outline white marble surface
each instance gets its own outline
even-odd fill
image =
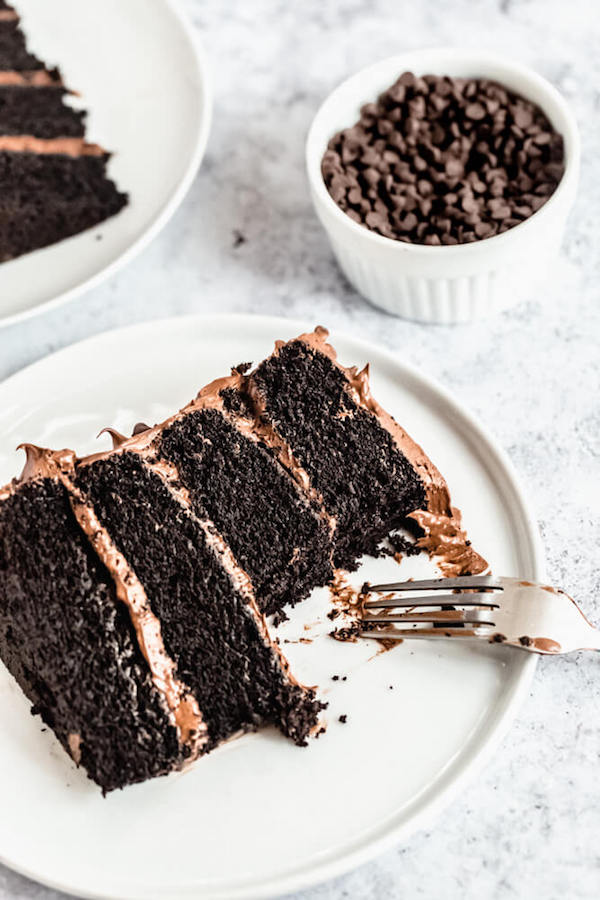
[[[597,556],[600,539],[600,260],[596,223],[600,209],[600,20],[590,0],[340,0],[336,2],[259,0],[241,5],[230,0],[185,0],[213,60],[216,88],[214,125],[205,162],[185,203],[162,235],[124,271],[71,305],[21,326],[0,332],[0,378],[82,337],[133,322],[196,311],[254,312],[304,317],[378,341],[440,379],[493,430],[525,479],[540,521],[551,579],[573,593],[600,624],[600,578]],[[303,169],[303,140],[312,115],[328,90],[357,68],[402,49],[456,42],[510,52],[548,76],[572,101],[583,136],[582,182],[565,246],[545,290],[517,309],[487,323],[449,329],[398,321],[371,308],[349,288],[337,269],[309,204]],[[600,660],[591,654],[541,661],[529,698],[493,763],[431,830],[347,876],[297,896],[297,900],[420,898],[435,900],[554,898],[589,900],[600,896]],[[0,898],[57,898],[55,894],[0,867]]]

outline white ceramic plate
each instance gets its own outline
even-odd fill
[[[235,741],[200,761],[188,772],[112,793],[105,800],[28,710],[28,703],[4,669],[0,673],[0,859],[10,866],[45,883],[84,896],[152,898],[265,898],[313,884],[357,865],[430,821],[497,746],[535,669],[534,658],[502,647],[470,647],[417,641],[377,655],[374,643],[341,644],[326,636],[328,593],[322,590],[292,612],[292,620],[280,631],[282,638],[312,637],[312,643],[283,644],[298,675],[307,683],[318,683],[327,702],[327,734],[301,750],[270,730]],[[263,317],[217,316],[171,319],[104,334],[52,355],[0,384],[0,484],[18,472],[23,459],[13,449],[21,439],[86,452],[109,443],[106,434],[99,443],[93,437],[108,423],[126,432],[139,420],[155,422],[190,399],[207,380],[227,373],[230,365],[267,356],[276,338],[289,338],[315,324]],[[343,363],[371,362],[374,394],[427,450],[447,477],[474,542],[498,573],[542,579],[543,561],[537,531],[506,457],[468,414],[440,387],[395,357],[351,337],[331,335]],[[419,558],[397,564],[391,560],[366,560],[354,579],[355,583],[430,570]],[[372,768],[379,787],[364,789],[363,777]],[[331,681],[334,674],[347,675],[347,681]]]
[[[130,197],[130,203],[121,213],[96,227],[60,243],[0,265],[0,327],[20,321],[74,297],[99,283],[140,252],[167,222],[191,185],[205,149],[211,119],[211,93],[205,61],[193,32],[172,0],[103,0],[95,3],[73,0],[17,0],[31,49],[49,64],[59,64],[67,85],[81,94],[81,99],[69,101],[88,110],[87,140],[99,143],[114,153],[109,165],[109,174]]]

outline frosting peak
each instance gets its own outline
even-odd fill
[[[18,445],[17,449],[23,449],[26,454],[26,461],[20,478],[21,482],[45,477],[52,478],[59,477],[62,471],[72,469],[74,465],[76,456],[74,451],[66,448],[56,451],[41,447],[32,443],[25,442]]]

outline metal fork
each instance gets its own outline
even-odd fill
[[[448,638],[462,640],[483,640],[493,643],[503,643],[523,650],[545,654],[567,653],[579,649],[600,649],[600,631],[590,623],[573,600],[562,590],[516,578],[486,575],[379,584],[370,587],[362,608],[362,637],[388,640]],[[385,594],[371,599],[372,594]]]

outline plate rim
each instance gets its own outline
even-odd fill
[[[222,889],[190,884],[169,889],[172,897],[201,897],[205,900],[262,900],[313,887],[357,868],[431,825],[469,783],[474,781],[505,737],[525,698],[537,667],[536,654],[522,654],[521,659],[515,658],[515,673],[505,690],[495,720],[463,759],[451,764],[433,790],[432,796],[420,801],[422,806],[405,821],[390,824],[384,831],[304,871],[295,871],[274,876],[266,881],[227,886]],[[461,434],[471,434],[486,450],[486,457],[495,470],[500,470],[512,491],[512,505],[517,504],[530,546],[533,577],[544,581],[546,570],[544,550],[539,528],[521,479],[508,455],[485,425],[443,385],[410,361],[399,359],[390,349],[332,326],[334,339],[353,343],[366,358],[379,358],[396,369],[401,377],[407,376],[441,399],[445,408],[450,410]],[[145,330],[161,329],[169,325],[187,330],[187,326],[230,327],[231,321],[276,333],[277,328],[292,329],[299,334],[313,328],[306,319],[243,313],[193,314],[164,317],[107,330],[73,343],[22,368],[0,383],[0,394],[19,378],[30,376],[33,370],[58,359],[59,365],[72,354],[85,350],[86,346]],[[146,886],[128,894],[126,885],[114,884],[109,893],[86,890],[77,885],[42,877],[32,869],[12,862],[0,852],[0,862],[19,874],[52,888],[74,896],[89,898],[144,897],[160,897],[153,888]],[[432,792],[431,785],[423,793]]]
[[[205,152],[212,124],[214,96],[211,68],[208,57],[200,38],[180,0],[153,0],[160,3],[168,10],[180,27],[188,42],[195,62],[197,79],[200,89],[199,99],[202,105],[201,121],[187,168],[174,192],[140,235],[109,263],[91,276],[51,298],[19,312],[6,316],[0,316],[0,330],[34,318],[64,305],[98,286],[128,264],[151,243],[168,223],[186,196],[196,176]]]

